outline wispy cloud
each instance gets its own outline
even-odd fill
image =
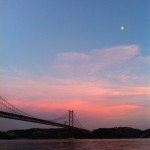
[[[119,124],[122,117],[127,120],[132,120],[134,116],[141,116],[136,118],[141,126],[140,121],[142,117],[146,120],[150,114],[149,108],[150,104],[148,100],[150,97],[150,89],[148,77],[149,77],[149,69],[150,61],[149,57],[140,56],[140,48],[136,45],[130,45],[126,46],[118,46],[110,48],[96,49],[89,52],[67,52],[58,54],[53,64],[52,63],[53,68],[50,73],[42,76],[34,75],[31,76],[30,73],[21,73],[21,71],[13,73],[8,73],[2,69],[0,76],[2,80],[1,80],[0,88],[1,94],[8,98],[13,103],[17,106],[23,109],[27,109],[33,113],[35,112],[42,113],[52,112],[59,110],[58,112],[64,112],[69,109],[74,109],[78,112],[79,111],[81,116],[85,118],[87,117],[96,122],[98,128],[101,121],[96,121],[100,119],[104,121],[109,122],[106,117],[111,121],[115,118]],[[36,106],[33,110],[32,108],[36,103]],[[55,77],[51,73],[51,72],[55,73]],[[146,126],[150,125],[149,121]],[[89,122],[88,126],[92,126]]]
[[[57,69],[58,74],[65,75],[63,76],[68,77],[79,78],[83,80],[86,78],[94,80],[96,78],[98,79],[96,80],[102,79],[106,81],[107,82],[113,82],[115,83],[120,82],[117,84],[132,84],[130,83],[142,85],[143,84],[147,84],[147,79],[149,78],[150,62],[149,57],[147,57],[141,56],[139,46],[135,45],[129,45],[127,46],[118,46],[110,48],[98,49],[96,49],[86,53],[68,52],[63,53],[58,55],[54,64],[54,65]],[[86,56],[86,59],[80,59],[84,56]]]
[[[89,72],[93,70],[97,71],[105,67],[116,65],[118,65],[132,58],[137,55],[139,51],[139,47],[136,45],[132,45],[128,46],[117,46],[112,48],[98,49],[93,50],[90,52],[85,53],[75,52],[67,52],[59,54],[56,59],[56,65],[61,68],[64,69],[71,69],[68,71],[79,69],[84,69],[84,71],[86,71],[88,70]],[[77,68],[74,68],[75,67]]]

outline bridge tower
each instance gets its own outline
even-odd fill
[[[68,133],[69,137],[67,138],[74,138],[74,127],[73,129],[74,125],[74,114],[73,109],[71,112],[69,109],[69,126]]]
[[[73,109],[71,112],[69,109],[69,126],[73,127],[74,125],[74,114]]]

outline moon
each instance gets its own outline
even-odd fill
[[[125,27],[121,26],[121,30],[124,30],[124,28]]]

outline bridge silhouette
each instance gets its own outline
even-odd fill
[[[51,120],[46,120],[35,117],[21,110],[10,103],[5,99],[1,96],[0,97],[0,117],[11,119],[17,120],[30,122],[42,124],[54,126],[65,128],[69,129],[74,130],[88,131],[89,130],[85,129],[78,119],[73,110],[69,110],[69,113],[67,113],[55,119]],[[58,121],[62,120],[65,122],[60,122]]]

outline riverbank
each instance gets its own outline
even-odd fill
[[[136,129],[128,127],[117,127],[115,128],[102,128],[96,129],[92,131],[73,131],[71,135],[70,136],[70,131],[69,131],[66,129],[59,128],[53,129],[34,129],[16,130],[12,130],[5,132],[0,131],[0,139],[65,139],[71,137],[71,136],[78,139],[113,139],[132,138],[150,138],[150,129],[144,130]]]

